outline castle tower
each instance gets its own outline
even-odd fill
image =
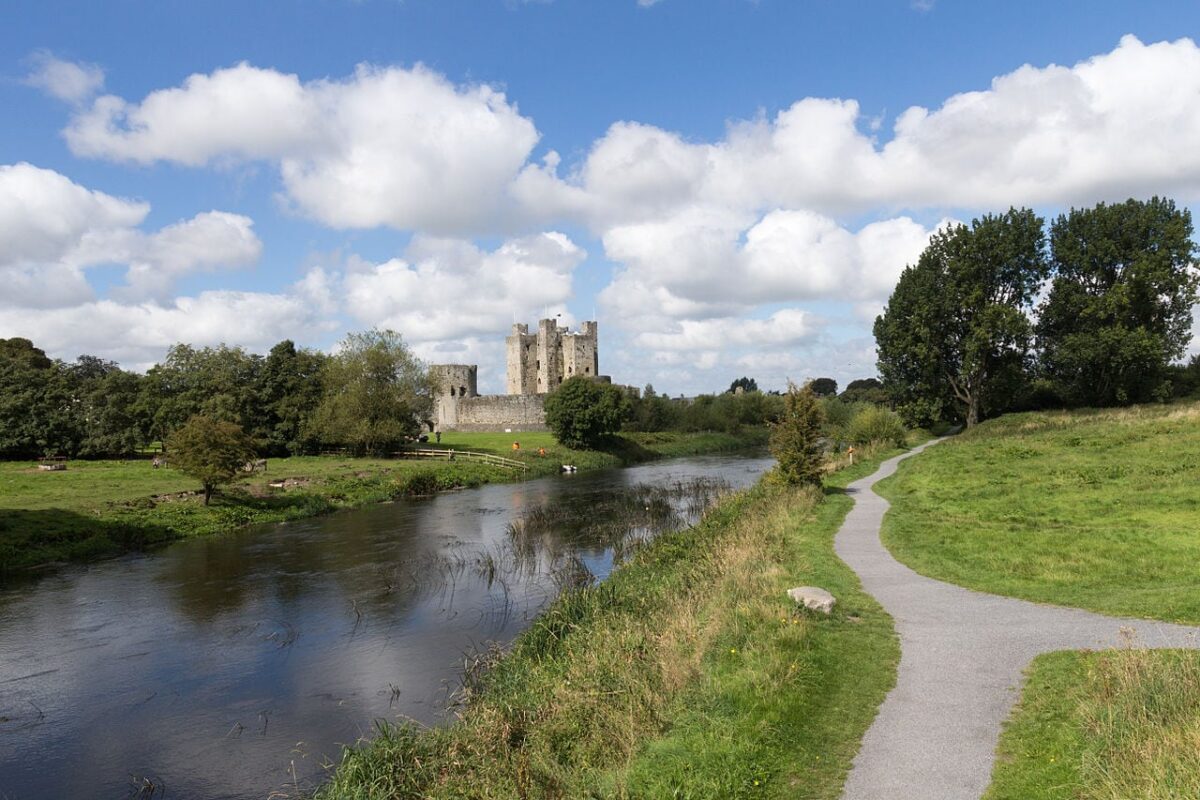
[[[431,374],[435,382],[435,423],[439,431],[453,428],[458,423],[458,405],[460,400],[478,396],[477,385],[477,365],[446,364],[431,366]]]
[[[537,372],[538,356],[536,351],[538,336],[529,334],[527,324],[514,324],[511,333],[506,339],[506,360],[507,394],[512,395],[537,394]]]

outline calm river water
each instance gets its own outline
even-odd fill
[[[686,523],[715,487],[745,488],[772,464],[764,457],[725,455],[665,461],[627,469],[491,486],[179,543],[157,552],[68,569],[35,581],[0,586],[0,800],[51,800],[134,797],[152,783],[161,798],[265,798],[274,790],[311,787],[346,744],[370,734],[373,720],[409,717],[429,724],[439,720],[459,682],[465,653],[514,638],[564,586],[605,576],[630,540]]]

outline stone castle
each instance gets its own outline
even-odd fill
[[[435,430],[488,431],[520,431],[545,430],[544,397],[568,378],[580,375],[607,382],[608,377],[599,375],[597,322],[583,322],[579,331],[560,328],[555,320],[544,319],[539,322],[537,332],[531,334],[527,324],[515,324],[506,340],[507,394],[481,396],[477,390],[477,365],[446,364],[433,366],[432,370],[439,387],[435,407]]]

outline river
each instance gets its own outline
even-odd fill
[[[721,455],[665,461],[624,469],[495,485],[386,504],[303,521],[250,528],[0,586],[0,799],[9,800],[85,800],[89,798],[265,798],[273,792],[311,788],[346,745],[370,734],[374,720],[410,718],[430,725],[444,719],[468,653],[511,640],[565,587],[604,578],[633,543],[690,522],[716,491],[746,487],[773,463],[763,456]]]

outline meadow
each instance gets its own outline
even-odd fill
[[[861,737],[894,679],[899,650],[890,619],[860,588],[857,577],[833,554],[832,539],[853,502],[842,490],[849,482],[873,471],[888,453],[863,450],[856,464],[829,474],[825,492],[787,488],[769,479],[715,507],[695,528],[662,536],[639,550],[604,582],[564,594],[504,654],[467,676],[457,723],[430,730],[388,725],[346,755],[328,783],[316,792],[317,800],[365,800],[379,798],[566,798],[570,797],[837,798]],[[825,618],[797,609],[785,590],[801,583],[825,586],[839,599],[833,615]]]
[[[148,547],[185,537],[217,533],[248,524],[286,521],[401,497],[557,473],[563,464],[573,464],[581,470],[617,467],[638,461],[763,445],[766,431],[749,431],[739,436],[715,433],[630,434],[615,438],[604,451],[572,451],[557,444],[550,433],[495,434],[457,433],[443,435],[441,448],[487,452],[517,459],[526,465],[524,472],[460,459],[452,461],[311,456],[269,459],[266,473],[256,473],[219,493],[208,507],[202,505],[197,482],[168,467],[154,469],[149,459],[71,461],[65,471],[40,471],[33,462],[0,462],[0,573],[69,560],[85,560]],[[513,441],[521,441],[521,451],[511,450]]]
[[[883,527],[883,540],[896,558],[923,574],[974,589],[1036,601],[1086,608],[1110,614],[1200,624],[1200,492],[1200,402],[1169,405],[1147,405],[1115,410],[1011,414],[989,421],[904,463],[896,475],[878,486],[893,505]]]

